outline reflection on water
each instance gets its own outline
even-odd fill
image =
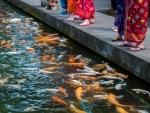
[[[90,51],[68,39],[58,34],[41,23],[35,20],[31,17],[19,11],[1,0],[0,1],[0,70],[0,113],[18,113],[22,112],[37,113],[118,113],[148,113],[150,110],[150,94],[148,90],[148,85],[136,78],[131,75],[129,76],[123,72],[120,71],[115,67],[109,63],[109,64],[103,59],[94,53]]]

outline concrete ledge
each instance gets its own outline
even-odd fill
[[[117,46],[118,43],[111,42],[111,40],[114,36],[114,34],[111,29],[111,26],[113,22],[113,17],[105,15],[101,13],[96,13],[96,24],[87,27],[83,27],[79,26],[80,21],[78,20],[74,22],[68,22],[63,19],[67,17],[65,16],[59,15],[58,12],[46,10],[46,9],[40,7],[40,0],[6,0],[9,2],[23,10],[38,19],[47,24],[51,27],[55,29],[85,46],[90,49],[101,55],[111,61],[128,71],[141,78],[150,83],[150,41],[147,37],[146,44],[146,50],[138,52],[131,52],[124,48]]]

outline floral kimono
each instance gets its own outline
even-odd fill
[[[144,41],[147,30],[148,24],[148,20],[149,4],[149,0],[126,0],[126,17],[125,24],[126,22],[125,33],[125,41],[129,43],[131,44],[129,45],[137,46],[142,43],[144,42],[142,41]]]
[[[95,11],[94,0],[77,0],[76,5],[77,3],[76,7],[77,5],[76,10],[76,14],[80,16],[80,18],[85,19],[92,19],[90,18],[94,19],[95,13]]]

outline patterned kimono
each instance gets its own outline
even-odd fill
[[[67,11],[70,13],[75,13],[76,7],[75,0],[68,0],[67,3],[68,3],[67,7]]]
[[[115,1],[116,3],[116,9],[115,22],[114,24],[118,27],[118,31],[119,37],[122,37],[124,34],[124,30],[125,16],[125,0],[117,0]]]
[[[77,0],[76,5],[76,14],[79,15],[80,18],[85,19],[94,19],[95,13],[95,11],[94,0]]]
[[[125,24],[126,22],[125,35],[125,41],[132,43],[132,45],[138,46],[136,45],[138,45],[144,41],[147,30],[148,22],[148,18],[149,4],[149,0],[126,0],[126,17]]]

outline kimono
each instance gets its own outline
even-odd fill
[[[68,0],[67,3],[68,1],[67,10],[69,13],[75,13],[76,7],[75,1],[77,0]]]
[[[62,8],[67,10],[67,0],[60,0],[61,4],[61,6]]]
[[[132,43],[133,46],[136,46],[140,44],[144,41],[146,35],[148,24],[148,20],[149,4],[149,0],[126,0],[126,14],[125,25],[126,23],[125,32],[125,41],[128,42]]]
[[[79,15],[80,18],[85,19],[94,19],[95,15],[95,11],[94,0],[77,0],[76,5],[76,14]]]
[[[125,19],[125,0],[117,0],[115,1],[116,5],[116,11],[115,20],[115,24],[114,22],[115,26],[119,27],[118,28],[118,33],[120,38],[124,35],[124,31]]]

